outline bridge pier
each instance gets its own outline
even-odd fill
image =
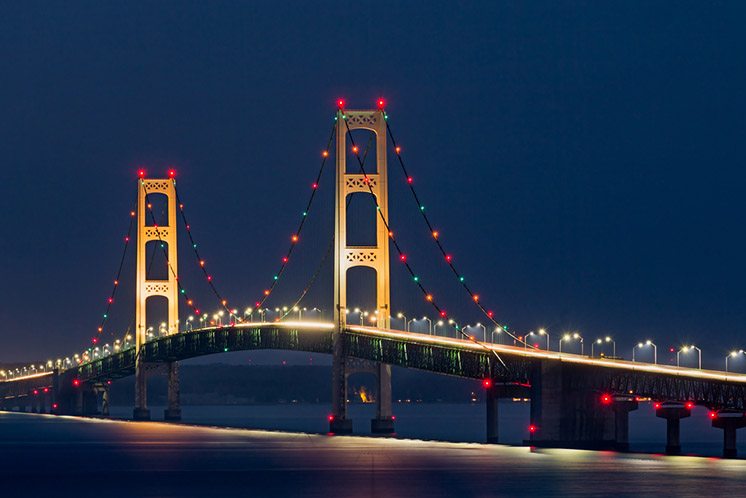
[[[164,419],[167,421],[180,421],[182,417],[180,405],[180,396],[179,373],[178,362],[169,362],[167,365],[167,389],[168,405],[164,412]]]
[[[656,416],[660,418],[665,418],[667,422],[667,441],[665,451],[667,455],[678,455],[681,453],[680,434],[680,419],[691,416],[690,409],[681,403],[664,403],[656,404]]]
[[[332,338],[333,344],[332,373],[332,413],[329,417],[329,432],[336,434],[348,434],[352,433],[352,420],[347,418],[347,359],[344,353],[344,340],[341,334],[340,327],[333,334]]]
[[[390,434],[395,432],[395,428],[394,419],[392,411],[392,396],[391,373],[391,366],[387,364],[377,363],[376,365],[378,386],[377,407],[377,417],[371,420],[371,432],[381,434]]]
[[[80,388],[76,391],[75,408],[74,414],[80,416],[89,416],[98,414],[98,404],[97,395],[93,387],[89,385],[81,383]]]
[[[629,412],[633,411],[638,409],[638,402],[634,397],[628,396],[613,396],[612,406],[614,413],[616,450],[621,451],[629,451]]]
[[[607,402],[600,393],[589,384],[589,373],[587,369],[576,365],[570,366],[558,362],[542,361],[532,371],[530,388],[531,408],[530,439],[526,442],[533,446],[587,449],[606,449],[615,450],[626,447],[626,441],[618,441],[617,436],[626,436],[628,420],[625,410],[615,411],[611,397]]]
[[[712,418],[712,427],[722,429],[724,438],[723,453],[724,458],[737,458],[736,433],[737,429],[741,428],[746,426],[746,415],[742,412],[721,411],[714,414],[714,418]]]
[[[133,419],[137,421],[146,421],[150,420],[150,411],[147,406],[147,374],[145,362],[141,361],[138,357],[137,361],[135,379],[135,406],[133,412]]]
[[[486,442],[488,443],[495,444],[499,442],[499,404],[498,406],[499,398],[497,391],[498,386],[491,382],[489,386],[485,388],[486,420]]]

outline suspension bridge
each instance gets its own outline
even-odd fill
[[[252,306],[241,313],[222,295],[199,250],[177,189],[175,170],[169,171],[165,178],[148,178],[144,169],[138,172],[136,205],[132,209],[118,270],[92,345],[82,352],[34,366],[0,371],[0,409],[79,415],[108,414],[110,383],[127,376],[135,376],[134,420],[149,420],[148,377],[164,373],[168,381],[168,405],[163,416],[167,420],[181,420],[178,362],[196,357],[238,351],[269,349],[324,353],[332,356],[330,433],[347,434],[354,430],[347,412],[347,377],[359,369],[374,372],[377,378],[376,417],[370,422],[373,433],[394,433],[395,427],[391,396],[391,366],[395,366],[481,380],[486,394],[486,441],[498,442],[498,398],[519,395],[532,400],[526,442],[538,446],[627,449],[630,412],[643,400],[654,400],[656,415],[667,420],[667,453],[680,453],[679,424],[697,404],[708,408],[713,427],[724,430],[724,456],[736,456],[736,430],[746,425],[746,374],[696,368],[662,365],[610,357],[562,352],[562,340],[582,339],[578,335],[562,337],[557,351],[551,350],[547,333],[545,347],[529,343],[528,335],[519,336],[499,320],[463,276],[426,211],[391,128],[382,98],[374,109],[350,110],[340,99],[326,147],[322,151],[321,163],[300,219],[275,273]],[[292,307],[275,308],[274,320],[267,319],[272,294],[287,269],[317,195],[325,165],[335,158],[335,215],[333,245],[334,289],[331,321],[317,315],[303,319],[300,306],[318,270]],[[485,322],[481,339],[474,327],[461,326],[435,297],[415,269],[390,225],[388,202],[388,161],[390,153],[399,167],[432,242],[437,248],[444,264]],[[390,251],[438,317],[435,329],[412,331],[404,315],[393,316],[390,295]],[[100,344],[120,286],[127,249],[136,244],[134,332],[114,341],[113,346]],[[199,307],[180,277],[177,234],[180,225],[186,233],[194,260],[222,312],[212,316]],[[368,325],[350,319],[347,291],[348,270],[363,266],[376,272],[375,305]],[[351,194],[368,194],[376,210],[375,244],[366,246],[347,245],[348,209]],[[156,332],[149,325],[147,301],[158,295],[168,301],[167,318]],[[167,278],[152,278],[152,252],[148,258],[148,244],[163,253]],[[153,198],[166,199],[166,223],[158,223],[153,206]],[[364,149],[354,140],[354,129],[370,133],[370,141]],[[375,169],[365,165],[371,146],[375,151]],[[187,306],[188,314],[180,317],[180,302]],[[495,341],[495,336],[508,337],[512,344]],[[392,327],[398,316],[403,330]],[[451,336],[436,334],[438,325]],[[348,174],[349,162],[357,172]],[[656,346],[648,341],[639,346]]]

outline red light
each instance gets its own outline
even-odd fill
[[[532,424],[533,425],[529,425],[528,429],[531,434],[535,433],[537,431],[537,427],[536,426]]]
[[[607,394],[603,394],[601,397],[601,400],[602,404],[608,405],[612,403],[612,399],[611,395]]]
[[[314,190],[318,188],[318,184],[317,183],[313,183],[312,186],[312,187]]]
[[[43,391],[44,393],[48,393],[49,389],[48,388],[44,388]]]
[[[171,178],[175,178],[176,174],[176,171],[173,169],[169,169],[168,172],[168,177]]]
[[[145,170],[144,169],[140,169],[139,171],[138,169],[138,177],[140,178],[144,178],[146,174]]]
[[[400,261],[402,262],[406,262],[407,260],[407,256],[405,254],[401,254],[399,257]]]
[[[493,311],[489,311],[488,310],[487,315],[489,318],[493,318],[494,314]]]
[[[287,257],[283,257],[282,260],[283,263],[287,263],[289,260],[289,258]]]
[[[395,421],[396,420],[396,416],[392,415],[391,417],[392,421]]]
[[[37,390],[33,390],[33,394],[36,395],[40,394],[39,393],[39,391]]]
[[[440,315],[442,318],[446,318],[447,314],[445,310],[441,310],[443,311],[440,311]]]
[[[95,344],[99,343],[98,342],[98,338],[94,337],[92,339],[92,343]]]
[[[385,106],[385,101],[383,98],[379,98],[377,102],[377,107],[378,105],[379,110],[383,110]]]
[[[661,404],[656,402],[656,403],[653,404],[654,408],[655,409],[657,410],[661,408]]]
[[[408,177],[407,180],[408,183],[411,184],[413,183],[413,177]]]
[[[53,403],[52,406],[53,409],[57,409],[58,408],[58,404],[57,403]]]
[[[671,353],[675,352],[675,350],[672,346],[669,350]]]
[[[331,422],[335,419],[334,415],[330,415],[332,414],[328,415],[328,417],[327,417],[329,422]]]
[[[343,99],[338,99],[337,101],[337,105],[340,110],[343,110],[345,106],[345,100]]]
[[[716,419],[717,417],[717,412],[713,411],[710,411],[709,414],[710,419]]]
[[[492,385],[492,380],[488,378],[484,378],[486,379],[483,379],[482,384],[485,389],[489,389]]]
[[[72,384],[75,387],[79,387],[80,385],[80,380],[78,379],[73,379]]]
[[[451,262],[452,260],[452,256],[450,255],[446,255],[445,258],[447,262]]]
[[[685,407],[690,410],[694,407],[694,403],[690,401],[688,402],[686,402]]]

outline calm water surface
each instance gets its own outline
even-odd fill
[[[525,447],[415,440],[404,437],[459,437],[481,439],[483,432],[483,405],[412,405],[397,407],[399,438],[345,437],[317,434],[217,428],[154,422],[140,423],[0,412],[0,480],[4,496],[115,496],[142,497],[200,496],[349,496],[353,497],[532,496],[746,496],[746,461],[684,456],[675,458],[652,454],[554,450],[535,450]],[[268,426],[296,431],[324,431],[326,406],[297,405],[293,406],[184,407],[185,420],[202,424]],[[504,405],[502,428],[508,441],[511,425],[523,425],[528,405]],[[372,411],[371,406],[352,406],[357,428],[367,428]],[[689,432],[710,428],[696,425],[695,416]],[[523,437],[519,434],[511,434],[516,443]]]

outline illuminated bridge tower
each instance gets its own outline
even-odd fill
[[[148,338],[147,311],[147,302],[150,297],[162,295],[168,302],[167,334],[178,333],[178,286],[176,278],[178,274],[176,218],[176,195],[174,179],[144,179],[139,180],[138,193],[137,222],[138,228],[137,238],[136,301],[136,363],[135,406],[133,416],[135,420],[150,420],[150,413],[147,403],[147,376],[149,371],[157,370],[157,366],[143,361],[141,354]],[[148,278],[148,259],[146,255],[146,248],[149,241],[166,245],[168,264],[168,277],[162,281]],[[181,416],[179,396],[178,367],[177,362],[170,362],[165,365],[168,377],[168,406],[164,414],[166,420],[179,420]],[[146,205],[149,200],[159,195],[166,196],[168,225],[148,225],[148,209]]]
[[[346,202],[349,195],[360,192],[374,195],[383,217],[388,221],[386,138],[386,125],[383,112],[379,110],[361,110],[353,111],[340,109],[337,114],[335,245],[334,308],[335,331],[333,336],[332,413],[330,420],[330,431],[334,433],[348,433],[352,431],[352,421],[347,418],[347,387],[346,376],[348,367],[344,345],[343,332],[347,326],[345,311],[347,307],[347,274],[349,269],[360,266],[372,268],[376,273],[376,293],[377,327],[388,328],[390,311],[389,254],[388,231],[380,216],[376,212],[376,244],[372,246],[348,246],[347,241],[347,213]],[[366,179],[362,173],[347,174],[347,162],[348,126],[350,130],[363,129],[375,133],[377,170],[368,174]],[[377,417],[372,420],[372,432],[393,432],[394,428],[391,405],[391,366],[378,363],[375,368],[378,378]]]

